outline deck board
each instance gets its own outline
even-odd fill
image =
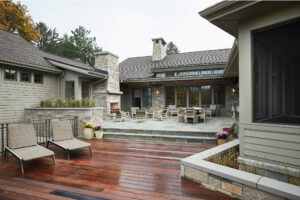
[[[56,152],[57,165],[53,167],[51,158],[46,158],[25,162],[24,168],[26,174],[21,174],[18,161],[10,156],[0,159],[0,199],[69,199],[51,194],[52,190],[61,190],[106,199],[141,199],[146,200],[159,199],[232,199],[232,198],[219,192],[210,190],[198,184],[184,178],[180,178],[180,159],[185,157],[212,147],[212,145],[204,144],[164,143],[148,141],[136,141],[112,139],[104,139],[102,140],[89,140],[93,148],[94,155],[90,158],[88,149],[77,150],[72,152],[70,161],[66,160],[65,152],[53,146],[49,147]]]

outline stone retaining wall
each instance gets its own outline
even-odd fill
[[[269,200],[300,199],[300,187],[270,178],[227,167],[207,161],[213,156],[238,146],[240,141],[235,140],[233,141],[188,157],[181,160],[181,176],[190,179],[203,185],[213,190],[219,191],[228,195],[241,199],[252,200],[252,199],[261,200],[267,199]]]
[[[104,108],[100,107],[94,107],[90,108],[26,108],[25,111],[25,119],[28,120],[36,120],[51,119],[70,118],[76,116],[78,116],[78,120],[81,121],[81,120],[86,122],[99,123],[101,124],[103,121],[103,112]],[[78,123],[80,127],[79,128],[79,135],[83,135],[82,123]]]

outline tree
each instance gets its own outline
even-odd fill
[[[167,46],[167,50],[166,51],[168,55],[175,54],[179,53],[180,52],[177,46],[172,42],[172,41],[168,43]]]
[[[19,2],[15,3],[10,0],[6,0],[8,1],[0,1],[0,28],[6,30],[10,32],[14,32],[17,31],[21,37],[22,37],[29,42],[34,41],[40,36],[39,32],[35,29],[33,20],[32,19],[27,13],[28,13],[27,7]]]
[[[57,33],[55,28],[53,29],[49,28],[45,23],[41,22],[40,22],[36,24],[36,30],[38,30],[41,36],[42,37],[37,38],[35,44],[39,49],[44,51],[47,52],[56,53],[57,51],[58,44],[61,39],[59,38],[59,34]]]
[[[98,47],[96,43],[96,38],[94,37],[89,37],[90,32],[92,31],[86,30],[83,26],[79,26],[79,28],[77,28],[73,31],[71,31],[72,34],[69,38],[68,35],[64,35],[63,41],[59,44],[58,53],[59,55],[75,59],[79,59],[80,60],[84,63],[94,66],[95,60],[94,53],[97,52],[102,51],[102,48]]]

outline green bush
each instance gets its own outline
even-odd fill
[[[40,107],[94,107],[95,104],[93,99],[89,99],[75,100],[66,100],[58,98],[59,99],[54,100],[48,99],[50,100],[45,100],[40,102]]]

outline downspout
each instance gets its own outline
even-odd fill
[[[64,70],[62,73],[58,78],[58,98],[60,98],[60,80],[65,74]]]

